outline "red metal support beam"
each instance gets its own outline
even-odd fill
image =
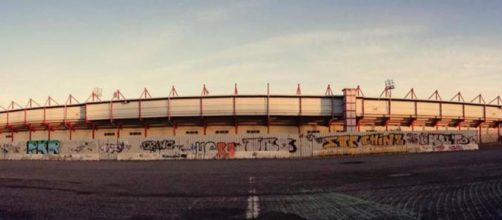
[[[113,112],[113,105],[114,101],[127,100],[125,96],[121,93],[121,91],[117,89],[113,94],[113,96],[110,100],[110,113],[109,111],[110,117],[110,122],[113,126],[113,119],[114,121]]]
[[[298,134],[302,133],[301,132],[302,115],[302,97],[301,86],[302,85],[298,84],[296,94],[298,96],[299,100],[299,105],[298,122]]]
[[[438,90],[434,90],[436,91],[427,99],[430,100],[434,99],[436,101],[442,101],[442,99],[440,95]]]
[[[410,98],[408,99],[414,99],[414,100],[418,99],[416,94],[414,90],[414,88],[411,88],[409,92],[406,94],[404,98],[406,99]]]
[[[472,100],[471,99],[471,103],[474,103],[475,101],[479,104],[486,104],[486,103],[482,95],[483,94],[480,94],[477,96]]]
[[[117,128],[117,139],[120,139],[121,137],[121,135],[122,125],[118,125]]]
[[[146,124],[144,126],[144,137],[147,138],[148,136],[148,132],[149,126],[150,125]]]
[[[144,89],[140,96],[138,104],[138,112],[139,116],[138,116],[140,120],[144,119],[142,117],[142,101],[143,99],[147,99],[151,98],[151,96],[148,90],[146,89],[148,88],[144,88]]]
[[[169,123],[171,123],[172,125],[171,118],[171,96],[168,96],[167,101],[167,116]]]
[[[68,123],[67,119],[68,117],[67,118],[68,114],[68,110],[67,112],[68,105],[79,104],[81,103],[74,97],[70,94],[67,99],[64,106],[64,124],[67,125]],[[70,133],[71,135],[71,132]]]
[[[178,95],[178,94],[177,90],[176,90],[174,85],[173,85],[169,94],[169,97],[177,97]]]
[[[95,134],[96,128],[95,124],[92,124],[92,137],[93,141],[95,138]]]
[[[357,91],[356,96],[359,97],[364,97],[364,94],[360,86],[358,85],[356,89]]]
[[[23,109],[23,107],[19,105],[19,104],[14,101],[11,101],[11,102],[7,109],[6,118],[6,126],[10,126],[10,114],[9,116],[10,111],[15,110],[17,106],[18,109]]]
[[[383,97],[387,98],[391,98],[392,96],[392,88],[389,88],[387,85],[382,92],[379,97],[381,98]]]
[[[234,87],[234,91],[232,100],[233,108],[233,118],[235,134],[238,134],[238,124],[236,110],[236,98],[238,94],[238,90],[237,83],[235,83]]]
[[[205,84],[203,84],[203,86],[200,99],[200,115],[201,123],[203,127],[203,132],[205,136],[206,134],[206,130],[207,126],[204,118],[203,105],[203,97],[209,95],[209,92]]]
[[[483,143],[482,136],[482,124],[484,123],[479,123],[478,128],[479,142],[479,143]]]
[[[72,139],[72,135],[75,130],[74,125],[70,123],[69,123],[67,127],[67,128],[69,131],[69,137],[71,141]]]
[[[499,96],[496,97],[492,100],[488,103],[490,104],[494,104],[497,105],[502,106],[502,98]]]
[[[267,104],[266,108],[267,112],[267,134],[270,134],[270,85],[271,84],[267,83],[267,98],[266,100]]]
[[[90,95],[86,100],[85,102],[88,103],[86,102],[91,102],[102,101],[100,97],[101,94],[96,93],[96,91],[92,91]]]
[[[48,139],[50,142],[51,138],[51,133],[52,129],[51,125],[48,124],[46,128],[46,130],[48,133]]]
[[[334,94],[332,89],[331,84],[328,84],[327,88],[325,92],[325,96],[333,96]],[[300,86],[299,83],[298,86]],[[298,94],[298,89],[297,92]],[[301,91],[300,92],[301,94]]]
[[[500,137],[500,123],[502,122],[498,122],[497,125],[497,131],[498,137],[497,138],[500,143],[502,140]]]
[[[465,100],[462,94],[460,93],[462,92],[459,92],[454,95],[456,96],[454,96],[449,100],[452,101],[461,102],[465,102]]]
[[[204,136],[207,135],[207,124],[204,120],[202,124],[203,124],[203,134]]]

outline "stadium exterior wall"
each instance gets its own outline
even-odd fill
[[[86,139],[69,141],[47,140],[5,143],[0,145],[0,160],[29,160],[33,159],[46,160],[159,160],[182,159],[245,159],[268,158],[296,158],[377,153],[404,153],[437,152],[469,150],[478,150],[476,131],[432,131],[430,132],[373,132],[309,134],[239,135],[196,135],[188,136],[184,135],[152,138],[139,138],[141,137],[114,139]]]
[[[493,103],[486,104],[480,96],[478,101],[466,102],[462,100],[454,101],[444,101],[439,98],[433,99],[402,98],[380,97],[364,97],[358,89],[343,89],[343,95],[335,95],[327,92],[325,96],[287,95],[244,95],[175,97],[128,99],[115,94],[110,101],[91,100],[84,103],[71,102],[72,97],[63,105],[52,105],[50,97],[44,106],[33,105],[31,100],[24,108],[14,102],[0,114],[0,142],[5,146],[39,140],[54,140],[63,143],[75,141],[99,142],[105,140],[133,140],[143,138],[174,138],[183,137],[200,138],[212,136],[274,135],[288,135],[299,136],[323,134],[370,132],[471,132],[476,133],[478,143],[501,142],[502,98]]]

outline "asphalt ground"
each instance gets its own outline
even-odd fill
[[[121,162],[117,161],[82,162],[44,161],[0,161],[0,219],[247,219],[446,219],[502,219],[502,147],[488,147],[478,151],[440,153],[351,156],[330,158],[286,160],[168,161]]]

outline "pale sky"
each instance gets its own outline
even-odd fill
[[[198,95],[204,82],[212,95],[232,93],[234,83],[238,83],[241,94],[262,94],[266,92],[266,83],[270,82],[273,94],[295,94],[296,83],[301,83],[304,94],[323,94],[327,84],[331,84],[338,95],[343,88],[361,86],[367,96],[378,96],[383,88],[385,79],[393,79],[396,83],[395,97],[402,97],[413,86],[421,98],[427,98],[435,89],[439,89],[443,99],[449,99],[459,90],[464,92],[465,99],[470,99],[482,92],[487,102],[502,93],[502,1],[431,0],[425,1],[388,0],[304,1],[287,0],[225,1],[160,1],[136,0],[36,1],[0,0],[0,105],[6,107],[12,99],[24,106],[30,97],[42,104],[49,94],[62,104],[70,92],[84,102],[94,87],[102,87],[105,99],[111,98],[113,90],[120,89],[127,98],[137,98],[146,86],[155,97],[167,96],[171,86],[176,85],[179,95]]]

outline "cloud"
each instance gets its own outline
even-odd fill
[[[441,42],[448,39],[430,39],[427,27],[406,27],[382,28],[342,31],[316,31],[277,36],[237,46],[173,65],[151,70],[146,75],[145,81],[154,81],[163,76],[173,76],[179,85],[195,88],[188,92],[197,95],[198,84],[207,83],[216,87],[216,93],[229,93],[234,82],[238,82],[248,88],[243,90],[252,93],[260,92],[265,82],[271,82],[278,93],[293,93],[296,83],[302,83],[306,93],[321,94],[327,83],[334,83],[336,90],[361,84],[369,95],[378,96],[383,86],[383,82],[388,78],[394,79],[398,84],[399,91],[395,94],[406,93],[408,88],[415,87],[425,95],[433,88],[438,88],[446,93],[453,93],[457,90],[463,90],[472,95],[482,92],[486,94],[494,95],[500,92],[495,82],[502,80],[502,75],[498,74],[502,69],[502,48],[486,48],[471,44],[462,43],[457,45],[451,42],[442,46]],[[481,82],[488,86],[475,85],[474,82]]]
[[[231,1],[226,4],[220,4],[212,6],[197,9],[192,11],[189,15],[193,19],[198,22],[209,23],[215,23],[219,22],[228,21],[249,11],[258,7],[265,5],[268,2],[265,0],[255,0],[253,1]]]
[[[313,82],[312,78],[317,78],[319,82],[338,81],[336,75],[341,73],[331,72],[337,69],[344,69],[344,65],[338,65],[341,61],[345,62],[362,57],[371,57],[394,53],[404,50],[410,39],[426,31],[422,27],[402,28],[381,28],[347,31],[316,31],[277,36],[229,48],[218,52],[177,64],[153,70],[146,74],[148,80],[154,80],[158,77],[168,75],[177,76],[178,81],[187,82],[194,82],[197,78],[200,82],[207,81],[219,84],[229,80],[250,82],[249,78],[257,84],[269,82],[293,85],[298,82]],[[284,83],[284,76],[288,76],[288,80],[296,81]],[[382,41],[394,41],[389,45],[382,44]],[[349,69],[344,73],[349,73]]]

